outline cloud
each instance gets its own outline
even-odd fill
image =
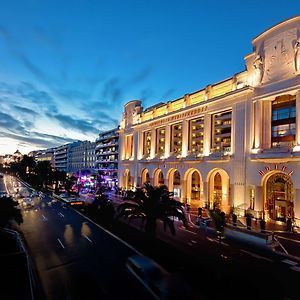
[[[17,134],[11,133],[1,132],[0,130],[0,137],[10,138],[21,143],[27,144],[25,145],[28,146],[34,146],[37,148],[49,148],[54,147],[74,141],[73,139],[65,138],[54,136],[48,135],[47,139],[46,140],[44,134],[34,133],[29,133],[29,134],[25,136]]]
[[[99,133],[99,129],[94,126],[94,122],[89,120],[90,121],[88,121],[81,119],[76,119],[70,116],[57,113],[58,114],[54,114],[48,113],[47,116],[58,121],[62,127],[69,129],[72,129],[76,131],[79,131],[85,134],[97,134]]]
[[[102,91],[101,96],[100,96],[102,100],[106,102],[109,101],[113,103],[116,103],[120,101],[122,90],[120,86],[120,81],[117,77],[113,77],[105,82]]]
[[[0,128],[1,128],[9,132],[15,132],[22,133],[26,132],[25,128],[24,127],[19,120],[18,120],[10,115],[3,112],[0,112]]]
[[[177,89],[171,88],[169,89],[162,95],[161,100],[162,98],[165,102],[165,98],[167,100],[168,97],[169,99],[171,95],[173,95],[176,90]]]
[[[133,78],[130,82],[132,84],[136,84],[134,85],[138,84],[146,79],[151,74],[152,70],[153,69],[149,66],[143,69],[134,77]]]
[[[90,98],[90,94],[79,90],[62,88],[55,88],[54,91],[57,95],[66,99],[73,101],[75,100],[86,101]]]
[[[19,106],[17,105],[13,105],[13,109],[21,113],[29,115],[34,117],[39,116],[39,114],[31,109],[24,107]]]
[[[26,68],[39,80],[44,83],[48,83],[47,84],[51,81],[50,80],[49,76],[31,61],[25,54],[20,52],[16,52],[16,55]]]
[[[30,100],[34,103],[38,105],[40,109],[44,109],[44,110],[53,112],[57,112],[57,107],[53,97],[47,92],[43,90],[41,90],[37,88],[33,84],[28,82],[22,81],[21,84],[16,87],[16,91],[17,95],[25,99]]]

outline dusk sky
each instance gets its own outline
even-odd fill
[[[170,101],[231,76],[245,69],[244,56],[252,51],[251,40],[263,31],[288,18],[300,14],[300,1],[292,1],[181,1],[124,0],[116,1],[65,1],[11,0],[1,2],[0,21],[0,154],[12,153],[18,149],[24,154],[29,151],[56,146],[75,140],[95,140],[99,132],[116,127],[119,123],[124,103],[134,99],[142,99],[144,108],[156,103]]]

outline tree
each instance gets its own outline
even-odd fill
[[[169,192],[167,186],[164,185],[155,187],[147,183],[141,188],[137,189],[132,198],[121,203],[118,208],[118,217],[123,216],[127,217],[129,220],[136,218],[142,218],[145,222],[145,229],[146,233],[153,237],[156,235],[157,220],[159,219],[163,221],[165,231],[168,227],[173,235],[175,235],[174,217],[176,217],[183,222],[183,223],[187,228],[187,220],[182,203],[173,199],[173,193]]]
[[[34,158],[26,155],[25,154],[20,162],[20,176],[24,179],[25,179],[30,176],[29,175],[34,170],[36,166],[36,162],[35,162]]]
[[[55,192],[56,194],[59,193],[59,182],[61,182],[65,183],[66,179],[66,173],[65,171],[55,170],[52,174],[52,180],[55,184]]]
[[[35,170],[40,182],[41,186],[47,190],[47,184],[52,173],[52,167],[50,162],[48,161],[41,161],[37,163]]]
[[[21,212],[21,211],[18,207],[17,209],[18,203],[15,201],[10,197],[5,196],[0,198],[0,230],[1,232],[3,228],[8,225],[10,221],[15,221],[19,224],[23,223],[23,218]]]

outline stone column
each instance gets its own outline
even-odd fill
[[[156,154],[156,129],[154,128],[152,129],[151,130],[151,147],[150,158],[154,158]]]
[[[263,120],[263,124],[261,124],[263,128],[263,141],[262,145],[263,149],[269,149],[271,148],[271,144],[272,118],[272,101],[270,100],[266,100],[264,101],[263,102],[263,116],[264,114]]]
[[[124,160],[125,158],[125,153],[124,149],[125,151],[124,142],[124,134],[123,129],[121,132],[120,130],[119,137],[119,142],[118,140],[119,147],[118,145],[119,149],[119,160]]]
[[[170,145],[171,133],[171,129],[170,125],[166,125],[165,130],[165,158],[168,158],[170,155]]]
[[[204,138],[203,136],[204,142],[203,140],[204,145],[203,152],[205,156],[208,156],[210,154],[211,144],[211,132],[212,128],[211,123],[211,115],[206,113],[204,116]]]
[[[132,141],[133,145],[133,157],[134,161],[137,161],[138,155],[138,147],[139,149],[138,145],[139,147],[138,142],[138,132],[134,132],[133,135]]]
[[[188,148],[189,132],[189,122],[187,120],[183,120],[182,125],[182,157],[186,157],[188,152]]]
[[[261,186],[256,186],[255,193],[255,205],[254,203],[255,210],[259,211],[263,213],[264,207],[263,187]]]
[[[255,102],[255,116],[254,120],[255,124],[254,123],[255,129],[255,149],[261,149],[262,147],[262,135],[263,121],[262,117],[263,107],[261,99]]]
[[[299,148],[298,151],[300,151],[300,92],[299,90],[296,94],[296,144]]]
[[[297,226],[300,226],[300,189],[295,189],[295,193],[294,206],[294,217],[297,219],[295,219]]]
[[[209,205],[209,186],[208,182],[203,182],[203,190],[201,202],[202,202],[202,207],[205,207],[206,204]]]
[[[132,181],[134,186],[137,187],[138,185],[139,168],[138,167],[138,132],[134,132],[133,135],[132,139],[133,147],[133,163],[134,167],[133,172],[133,181]]]
[[[137,156],[138,160],[142,158],[143,156],[144,145],[143,144],[144,140],[143,142],[143,132],[139,132],[138,135],[138,154]]]

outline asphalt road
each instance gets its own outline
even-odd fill
[[[39,275],[45,295],[42,299],[149,299],[150,295],[128,272],[125,267],[126,258],[135,253],[133,249],[118,240],[67,206],[46,196],[40,209],[32,209],[24,212],[24,223],[20,226],[28,245]],[[300,299],[300,293],[297,285],[300,281],[300,263],[274,253],[235,241],[223,240],[221,246],[213,233],[203,230],[187,230],[179,226],[175,237],[163,230],[163,226],[159,223],[158,230],[158,237],[172,245],[169,255],[161,255],[159,247],[151,247],[147,249],[142,245],[142,241],[132,240],[132,244],[157,261],[172,272],[183,272],[185,277],[194,287],[203,292],[206,297],[201,299],[218,299],[223,297],[234,299]],[[178,253],[174,248],[184,250]]]
[[[75,299],[152,299],[149,293],[127,270],[125,266],[126,261],[129,256],[136,254],[134,250],[73,210],[62,203],[46,195],[39,208],[28,209],[23,211],[24,222],[20,227],[26,241],[38,275],[41,283],[41,289],[37,297],[41,299]],[[11,180],[7,179],[7,190],[12,190]]]

